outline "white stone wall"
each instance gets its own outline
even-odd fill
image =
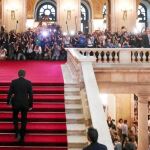
[[[75,33],[75,32],[80,30],[80,20],[81,22],[79,15],[80,17],[80,8],[81,0],[57,0],[57,11],[58,25],[59,23],[62,27],[62,29],[63,31],[68,33],[71,34]],[[67,23],[68,25],[68,30],[67,27]]]
[[[111,118],[115,120],[115,123],[117,121],[116,118],[116,98],[114,94],[108,94],[108,111],[107,109],[108,113],[107,111],[108,114],[106,115],[111,116]]]
[[[2,24],[5,28],[8,31],[12,30],[16,30],[18,32],[24,31],[25,30],[26,14],[26,0],[2,0]]]
[[[113,32],[120,31],[121,31],[121,27],[124,26],[126,27],[127,31],[132,32],[133,32],[134,29],[136,24],[136,15],[137,17],[136,8],[136,1],[134,0],[112,0],[111,7],[112,14],[111,17],[111,29]]]

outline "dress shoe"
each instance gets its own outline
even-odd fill
[[[16,137],[19,141],[21,138],[20,133],[17,133],[16,136]]]
[[[19,130],[15,131],[15,138],[16,136],[17,140],[20,135],[19,131],[17,131]]]
[[[20,145],[23,145],[24,143],[24,137],[20,137],[19,142]]]

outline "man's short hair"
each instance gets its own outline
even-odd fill
[[[24,77],[25,75],[25,70],[21,69],[18,71],[18,76],[20,77]]]
[[[92,127],[91,127],[89,129],[88,127],[88,131],[87,134],[89,139],[92,143],[96,143],[98,139],[98,133],[96,129]]]

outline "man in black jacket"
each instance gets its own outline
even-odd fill
[[[89,129],[88,127],[88,132],[87,133],[88,139],[91,143],[91,144],[84,148],[82,149],[85,150],[107,150],[107,147],[104,145],[97,142],[98,138],[98,133],[96,129],[92,127],[90,127]]]
[[[20,140],[18,141],[22,143],[24,142],[24,138],[26,130],[27,118],[27,114],[28,110],[32,109],[33,98],[32,91],[32,86],[31,82],[25,79],[25,71],[23,70],[19,70],[18,73],[19,78],[12,81],[9,90],[7,100],[7,104],[11,104],[12,105],[13,113],[13,119],[14,127],[16,135],[16,137]],[[20,111],[21,113],[21,128],[19,133],[18,122],[18,115]]]

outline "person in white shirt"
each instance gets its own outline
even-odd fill
[[[2,60],[6,59],[7,50],[5,48],[1,47],[0,48],[0,60]]]
[[[38,60],[41,59],[42,49],[39,45],[36,45],[34,49],[35,57],[34,59]]]
[[[33,45],[30,41],[27,45],[27,59],[33,59]]]
[[[118,123],[117,124],[118,135],[119,135],[121,139],[122,136],[122,130],[123,120],[124,119],[120,118]]]
[[[136,122],[133,122],[131,126],[131,130],[134,136],[135,135],[136,137],[137,133],[137,127]]]
[[[126,137],[128,137],[128,129],[127,120],[124,120],[124,122],[122,126],[122,145],[124,145],[124,140],[125,142]]]
[[[87,46],[88,48],[92,48],[94,44],[90,35],[87,37]]]

